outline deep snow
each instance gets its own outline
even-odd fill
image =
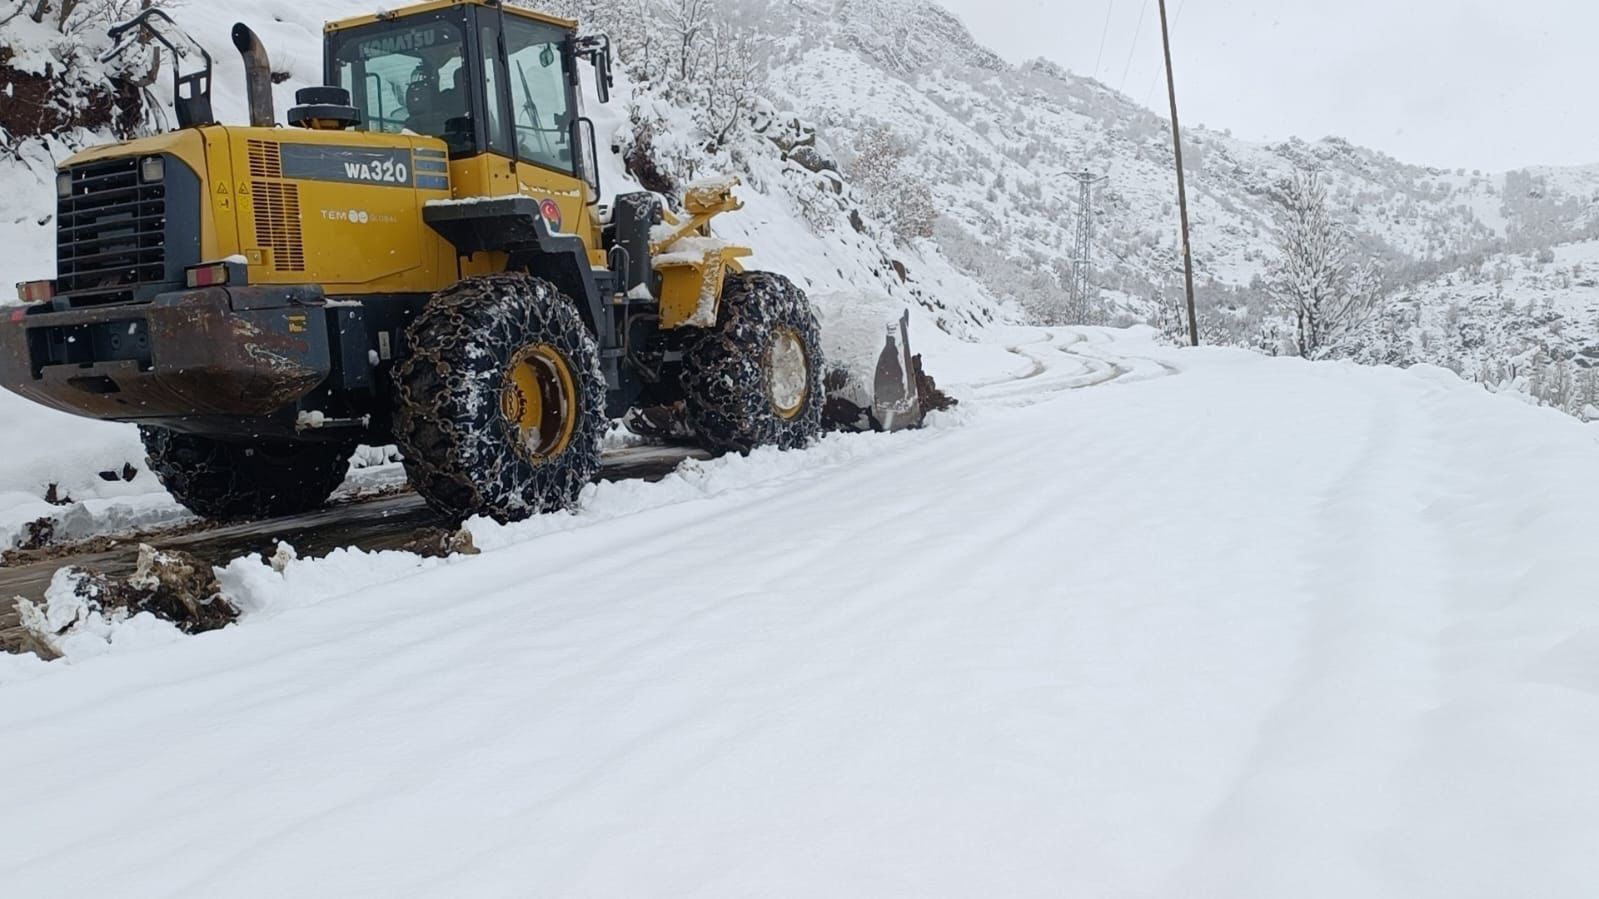
[[[0,769],[10,772],[0,824],[0,868],[13,895],[1063,896],[1416,897],[1588,896],[1599,879],[1599,613],[1591,603],[1588,544],[1599,450],[1585,426],[1422,368],[1407,372],[1153,346],[1147,332],[1015,331],[960,365],[961,412],[928,432],[830,438],[811,451],[692,463],[664,483],[596,485],[576,513],[505,527],[474,523],[484,555],[440,562],[352,552],[275,571],[260,561],[238,561],[223,578],[250,609],[235,628],[58,664],[0,667]]]

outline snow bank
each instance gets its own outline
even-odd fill
[[[19,605],[23,627],[40,634],[49,634],[57,652],[77,662],[114,652],[133,651],[169,644],[185,636],[175,625],[148,612],[131,613],[125,608],[104,609],[91,593],[82,589],[83,575],[67,568],[56,572],[42,602],[36,605],[25,601]],[[5,667],[0,667],[0,685],[9,679]]]
[[[0,546],[12,547],[28,522],[48,517],[62,522],[56,533],[64,537],[81,537],[100,530],[89,526],[90,519],[101,519],[120,526],[148,525],[180,520],[187,515],[167,495],[151,473],[145,470],[145,455],[134,426],[81,419],[40,407],[8,392],[0,390],[0,421],[7,423],[0,431]],[[44,501],[52,485],[64,506]],[[131,481],[122,479],[128,469],[134,473]]]

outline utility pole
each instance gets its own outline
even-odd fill
[[[1086,171],[1066,174],[1078,182],[1080,188],[1078,225],[1076,235],[1076,249],[1071,294],[1075,308],[1086,315],[1095,293],[1092,277],[1092,241],[1094,225],[1092,210],[1092,189],[1094,184],[1106,180],[1109,176],[1096,176]]]
[[[1159,6],[1169,97],[1178,189],[1186,295],[1186,304],[1191,346],[1199,346],[1199,339],[1196,316],[1189,220],[1180,128],[1170,45],[1166,0],[1159,0]]]

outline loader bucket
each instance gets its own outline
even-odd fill
[[[830,429],[855,432],[870,431],[893,432],[922,426],[927,412],[950,407],[956,402],[938,389],[932,378],[923,371],[921,357],[912,352],[909,334],[909,311],[902,313],[898,321],[887,324],[883,342],[870,372],[856,370],[865,361],[857,359],[837,360],[839,365],[830,372],[826,384],[828,395],[823,414],[825,423]]]
[[[849,432],[890,432],[922,427],[928,413],[956,406],[956,400],[943,392],[923,369],[922,357],[912,351],[909,332],[910,314],[894,303],[897,318],[872,296],[863,296],[829,304],[820,322],[825,360],[823,425],[826,430]],[[637,435],[669,442],[693,442],[696,436],[687,421],[683,402],[631,410],[623,421],[627,429]]]
[[[892,431],[921,426],[924,416],[908,334],[909,313],[905,312],[897,324],[888,326],[884,346],[880,354],[874,374],[874,386],[871,408],[874,430]]]

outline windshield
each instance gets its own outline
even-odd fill
[[[452,152],[470,152],[473,143],[464,34],[460,22],[443,19],[410,19],[388,23],[379,23],[343,32],[334,39],[333,60],[337,70],[337,83],[350,91],[354,105],[363,112],[362,130],[394,133],[409,132],[445,138]]]
[[[567,34],[562,30],[548,25],[517,19],[508,19],[505,26],[514,131],[518,158],[567,173],[574,172],[572,148],[571,61],[565,51]]]

